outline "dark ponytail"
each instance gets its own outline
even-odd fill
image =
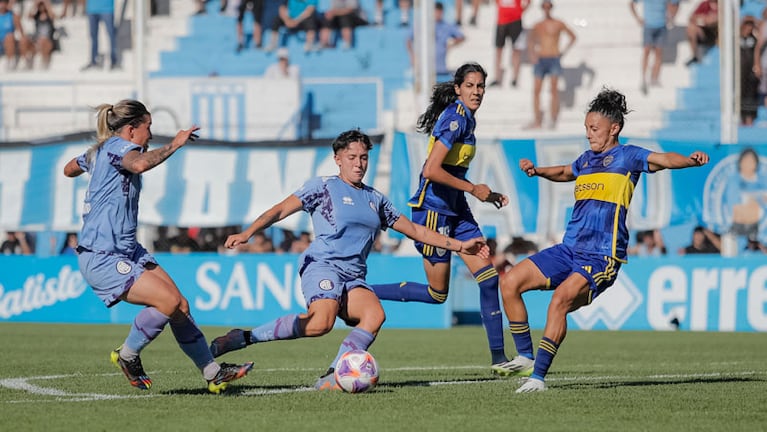
[[[466,63],[459,68],[455,73],[453,81],[440,83],[436,84],[433,88],[430,104],[425,112],[418,118],[416,130],[421,133],[429,134],[432,130],[442,112],[452,103],[456,100],[458,96],[455,91],[455,86],[461,86],[463,83],[467,74],[474,72],[480,72],[486,80],[487,74],[483,67],[477,63]]]

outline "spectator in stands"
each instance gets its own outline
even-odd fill
[[[755,75],[760,78],[759,93],[759,97],[766,108],[767,106],[767,7],[765,7],[762,13],[762,19],[759,27],[757,47],[756,47],[753,67]]]
[[[187,253],[200,251],[200,247],[196,240],[190,235],[189,228],[183,227],[178,227],[179,234],[169,239],[170,249],[170,253]]]
[[[253,16],[253,42],[255,48],[260,49],[262,46],[263,21],[265,0],[241,0],[238,10],[237,23],[237,32],[238,42],[237,51],[238,53],[245,48],[245,39],[243,27],[243,22],[245,14],[248,8],[250,8]]]
[[[411,8],[412,2],[411,0],[396,0],[400,11],[400,20],[399,27],[409,27],[409,12]],[[380,26],[384,25],[384,21],[383,0],[376,0],[375,11],[375,16],[374,21],[375,25]]]
[[[153,252],[170,252],[170,240],[168,236],[168,226],[157,226],[157,239],[154,240],[153,245]]]
[[[317,10],[318,0],[283,0],[283,3],[279,6],[278,15],[273,22],[271,28],[271,32],[270,45],[266,51],[273,51],[278,47],[279,29],[284,25],[289,32],[306,31],[306,39],[304,49],[305,52],[310,52],[319,49],[315,45],[315,41],[318,27]]]
[[[59,251],[59,255],[75,255],[77,254],[76,250],[78,245],[78,237],[76,232],[68,232],[65,237],[65,241]]]
[[[79,6],[80,13],[83,14],[85,13],[85,0],[77,0],[75,5],[75,0],[63,0],[63,9],[60,18],[65,18],[71,6],[72,12],[72,16],[75,16]]]
[[[687,63],[688,66],[699,62],[702,54],[698,50],[702,48],[708,49],[718,43],[718,0],[702,0],[691,15],[687,27],[687,37],[690,45],[692,57]]]
[[[290,250],[291,253],[300,254],[304,252],[311,244],[311,237],[309,233],[305,231],[303,231],[296,240],[292,242]]]
[[[453,72],[448,69],[446,59],[448,50],[463,42],[465,38],[459,27],[444,20],[444,5],[440,2],[436,2],[435,7],[434,15],[435,21],[435,69],[437,82],[444,82],[452,80]],[[411,28],[406,44],[412,67],[415,67],[416,63],[414,48],[414,29]]]
[[[29,53],[31,43],[24,32],[20,18],[10,7],[8,0],[0,0],[0,55],[5,54],[7,61],[6,68],[9,70],[15,70],[18,64],[17,53],[17,42],[18,46],[19,56],[27,60],[27,67],[31,69],[31,64],[32,58]]]
[[[98,33],[100,21],[105,25],[110,44],[110,70],[117,70],[121,68],[118,57],[117,46],[117,35],[114,23],[114,0],[87,0],[86,5],[86,12],[88,16],[90,38],[91,40],[90,61],[82,70],[84,71],[102,67],[104,66],[98,63],[99,58]]]
[[[678,9],[679,0],[631,0],[630,5],[631,12],[643,29],[643,50],[641,64],[641,80],[640,87],[643,94],[647,94],[647,70],[649,62],[650,53],[654,53],[654,61],[650,76],[650,85],[657,86],[661,85],[659,79],[662,62],[662,55],[667,36],[667,28],[672,25]],[[643,13],[641,17],[637,11],[636,4],[640,1],[644,1]]]
[[[30,243],[25,232],[8,231],[6,234],[6,239],[0,246],[0,254],[5,255],[31,255],[34,253],[34,249]]]
[[[759,86],[759,75],[755,74],[759,71],[754,67],[755,63],[755,53],[757,45],[757,38],[755,32],[756,23],[754,17],[750,16],[745,16],[742,21],[740,27],[740,110],[741,124],[745,126],[752,126],[757,115],[757,111],[760,103],[758,98]]]
[[[469,26],[477,26],[477,18],[480,2],[483,0],[470,0],[472,9],[471,14],[469,21]],[[461,26],[462,24],[463,10],[463,6],[464,0],[455,0],[456,25]]]
[[[744,236],[748,239],[757,239],[759,234],[759,225],[767,219],[767,174],[764,169],[760,169],[759,156],[753,148],[747,148],[740,152],[737,164],[737,170],[729,179],[725,190],[724,203],[729,219],[731,234]]]
[[[275,252],[275,251],[272,239],[267,236],[262,232],[254,234],[253,239],[249,244],[247,251],[251,253],[271,253]]]
[[[323,48],[327,48],[336,45],[330,41],[331,35],[331,31],[336,32],[340,31],[342,42],[342,49],[347,50],[353,46],[354,36],[354,28],[358,26],[367,25],[367,21],[364,17],[363,12],[359,4],[359,0],[331,0],[330,7],[322,15],[322,24],[320,32],[320,41]]]
[[[32,37],[32,55],[37,54],[41,55],[42,66],[45,70],[49,68],[52,53],[54,49],[54,38],[55,26],[53,13],[47,0],[37,0],[35,3],[35,8],[30,11],[29,17],[35,21],[35,31]]]
[[[721,240],[718,235],[702,226],[696,226],[693,232],[691,244],[683,248],[680,248],[678,252],[680,255],[695,254],[720,254]]]
[[[502,56],[504,47],[507,39],[511,39],[511,57],[512,75],[511,86],[516,88],[521,61],[522,48],[516,43],[523,31],[522,22],[522,15],[524,11],[530,4],[530,0],[496,0],[497,10],[497,24],[495,38],[495,79],[488,86],[501,86],[503,74],[502,61]]]
[[[527,37],[529,58],[534,67],[534,80],[533,103],[534,121],[527,127],[535,129],[542,127],[543,113],[541,109],[540,98],[544,78],[549,74],[551,99],[550,104],[550,117],[549,128],[554,129],[557,123],[560,105],[558,81],[562,71],[560,60],[572,47],[576,39],[574,32],[562,21],[552,17],[551,12],[553,5],[550,0],[544,0],[541,6],[544,12],[544,18],[533,26]],[[568,36],[569,41],[563,50],[560,50],[560,38],[563,33]]]
[[[662,233],[657,229],[641,231],[636,233],[636,243],[634,247],[630,247],[626,252],[631,255],[646,257],[654,257],[666,255],[667,251],[663,240]]]
[[[277,50],[277,62],[267,67],[264,74],[264,78],[269,79],[286,79],[299,80],[300,78],[299,66],[290,63],[289,56],[289,52],[287,48],[283,47]]]

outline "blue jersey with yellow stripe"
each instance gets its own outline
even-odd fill
[[[474,134],[476,122],[471,112],[460,100],[456,100],[441,113],[434,127],[429,140],[428,154],[430,154],[437,140],[449,149],[441,167],[450,174],[461,179],[465,179],[469,165],[475,154],[475,148],[476,140]],[[464,192],[445,185],[434,183],[423,177],[423,172],[421,172],[418,190],[408,202],[410,207],[434,210],[442,214],[453,216],[461,213],[461,209],[468,208]]]
[[[575,203],[571,219],[567,226],[563,243],[574,250],[609,256],[625,262],[629,235],[626,223],[628,208],[637,182],[642,172],[649,172],[648,157],[652,151],[640,147],[629,145],[619,145],[609,150],[597,154],[589,150],[581,155],[571,166],[573,173],[576,177],[574,191]]]

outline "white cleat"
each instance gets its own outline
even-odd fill
[[[516,391],[516,393],[526,393],[541,392],[547,390],[544,381],[539,379],[533,378],[527,378],[524,382]]]
[[[496,374],[500,376],[515,376],[528,377],[533,373],[534,360],[518,355],[510,361],[495,364],[491,366],[491,370]]]

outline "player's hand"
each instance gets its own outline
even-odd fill
[[[700,166],[704,165],[709,162],[709,156],[705,153],[701,151],[695,151],[690,155],[690,159],[692,159],[695,164],[695,166]]]
[[[536,171],[533,162],[528,159],[521,159],[519,163],[520,169],[526,173],[528,177],[532,177],[536,175]]]
[[[224,244],[225,248],[232,249],[241,244],[247,243],[249,239],[248,235],[244,233],[239,233],[228,236]]]
[[[479,237],[470,240],[461,242],[461,250],[458,252],[471,255],[476,255],[484,259],[489,259],[489,249],[484,238]]]
[[[195,125],[188,129],[184,130],[180,130],[173,139],[172,143],[175,148],[179,148],[185,145],[187,142],[192,141],[192,142],[200,136],[196,132],[201,128]]]
[[[470,193],[475,197],[481,201],[485,203],[492,192],[490,188],[485,184],[475,184],[472,189]]]
[[[508,197],[504,195],[497,192],[491,192],[485,202],[492,203],[498,210],[509,203]]]

